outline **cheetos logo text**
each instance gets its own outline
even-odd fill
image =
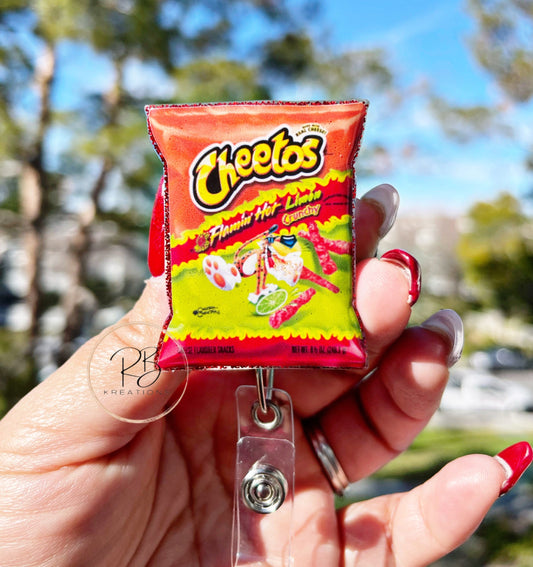
[[[292,137],[287,127],[283,126],[268,138],[234,146],[230,143],[210,146],[195,159],[191,167],[191,196],[196,206],[201,210],[207,212],[215,212],[226,208],[247,183],[257,181],[280,180],[312,175],[320,170],[323,164],[325,145],[325,139],[320,132],[309,133],[297,139]]]

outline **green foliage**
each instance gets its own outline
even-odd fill
[[[275,81],[295,82],[309,85],[320,86],[320,92],[325,96],[335,99],[361,97],[362,93],[383,92],[393,87],[394,78],[390,68],[387,64],[385,52],[379,49],[364,49],[334,53],[326,45],[317,45],[302,29],[295,32],[290,32],[281,38],[266,43],[260,67]]]
[[[515,527],[510,516],[494,517],[483,523],[476,535],[477,539],[483,541],[483,551],[477,554],[476,560],[481,564],[486,565],[507,565],[515,567],[530,567],[533,563],[533,528],[530,527],[524,531],[518,532]]]
[[[449,429],[429,428],[419,435],[408,450],[375,474],[375,478],[401,478],[414,483],[423,482],[438,471],[449,461],[460,456],[473,453],[496,454],[504,447],[522,440],[521,433],[504,435],[481,429],[477,430]]]
[[[310,38],[303,33],[290,31],[280,39],[269,41],[265,47],[263,59],[263,65],[266,70],[276,75],[283,77],[297,78],[303,76],[313,68],[315,64],[315,48]]]
[[[507,128],[499,119],[499,113],[493,109],[486,106],[479,105],[467,106],[459,106],[448,103],[444,98],[434,95],[430,97],[430,105],[432,112],[442,126],[444,132],[451,138],[460,142],[466,142],[478,136],[486,136],[495,133],[501,133],[505,134],[509,133]]]
[[[35,370],[33,367],[31,357],[28,356],[28,348],[27,335],[24,333],[14,333],[0,328],[0,418],[6,412],[34,386],[34,374]]]
[[[384,93],[394,89],[394,76],[387,62],[386,53],[380,49],[365,49],[354,51],[348,51],[338,54],[331,54],[324,48],[318,62],[320,80],[327,92],[332,92],[336,98],[342,97],[367,96],[374,92]]]
[[[37,23],[36,29],[37,35],[53,43],[66,38],[75,38],[81,29],[80,22],[84,5],[83,1],[74,3],[69,0],[31,0],[28,6],[36,17]]]
[[[161,11],[162,3],[157,0],[133,0],[126,2],[115,1],[103,2],[96,2],[92,0],[85,0],[85,8],[82,20],[84,32],[82,36],[92,45],[95,50],[112,56],[116,60],[122,61],[129,57],[134,57],[144,60],[154,59],[167,68],[171,65],[172,42],[181,36],[179,28],[168,28],[161,26]]]
[[[519,102],[525,102],[533,96],[533,44],[530,39],[533,31],[533,8],[530,0],[469,0],[469,6],[478,26],[477,32],[472,40],[473,51],[479,63],[495,77],[502,88],[511,98]]]
[[[458,252],[467,280],[475,286],[481,305],[488,308],[498,308],[508,315],[517,315],[533,321],[533,235],[531,229],[531,219],[522,211],[520,201],[511,195],[503,192],[495,201],[476,204],[468,213],[468,225],[459,242]]]

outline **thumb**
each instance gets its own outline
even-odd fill
[[[44,470],[93,459],[116,450],[128,443],[139,430],[147,426],[142,420],[160,413],[164,410],[183,377],[183,373],[165,372],[158,377],[154,371],[152,355],[158,342],[161,329],[168,311],[164,276],[148,280],[141,296],[131,311],[127,313],[117,325],[104,331],[86,343],[60,368],[25,396],[0,422],[0,450],[4,467],[17,469]],[[133,369],[130,365],[138,356],[141,367]],[[138,421],[136,422],[119,421],[112,414]],[[147,394],[146,383],[151,386],[151,394]],[[159,394],[155,396],[155,378]],[[133,388],[130,380],[138,381]],[[131,357],[124,363],[126,354]]]

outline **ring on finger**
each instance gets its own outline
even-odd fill
[[[317,417],[307,419],[304,423],[304,430],[318,460],[335,494],[341,497],[350,483],[332,448],[328,442],[321,428]]]

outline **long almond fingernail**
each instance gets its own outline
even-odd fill
[[[506,477],[500,489],[500,496],[507,493],[515,485],[526,470],[530,465],[533,460],[533,450],[529,443],[522,441],[507,448],[494,457],[505,470]]]
[[[397,190],[392,186],[388,184],[382,184],[373,188],[361,197],[361,200],[370,201],[376,205],[381,211],[383,215],[382,223],[378,232],[378,236],[382,238],[390,231],[395,221],[399,206],[399,195]]]
[[[450,345],[450,349],[447,359],[447,365],[450,369],[460,358],[462,353],[464,342],[464,330],[462,321],[459,315],[454,311],[450,309],[443,309],[434,314],[421,324],[422,327],[435,332],[444,337]]]
[[[419,298],[421,290],[421,270],[418,261],[409,253],[403,250],[397,249],[386,251],[379,259],[391,262],[401,267],[406,274],[409,281],[409,289],[408,302],[410,306],[414,305]]]

